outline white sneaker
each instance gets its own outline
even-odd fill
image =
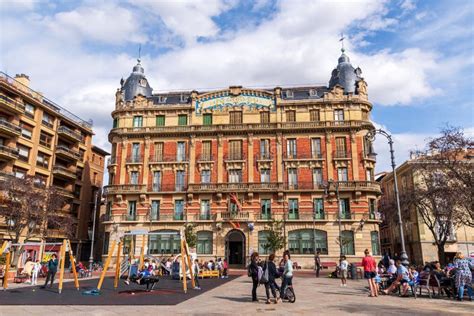
[[[127,280],[126,280],[123,282],[127,285],[129,285],[131,283]]]
[[[346,284],[342,285],[345,287],[348,285]]]
[[[199,287],[194,287],[194,290],[201,290],[201,288]]]

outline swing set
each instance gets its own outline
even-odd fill
[[[79,282],[76,269],[76,261],[73,255],[71,244],[69,239],[64,239],[62,243],[33,242],[21,243],[12,243],[9,241],[4,241],[0,249],[0,255],[6,254],[6,258],[4,275],[3,280],[3,288],[4,290],[8,289],[8,274],[11,262],[12,247],[35,246],[39,246],[42,250],[44,246],[60,246],[59,257],[59,278],[58,293],[61,294],[63,287],[64,273],[66,257],[66,253],[68,252],[71,263],[74,280],[75,288],[79,291]]]
[[[98,282],[97,289],[86,294],[99,294],[107,271],[109,267],[116,247],[117,251],[115,260],[114,289],[117,289],[119,280],[121,275],[121,259],[123,243],[126,236],[133,236],[142,235],[142,243],[140,251],[139,264],[139,268],[143,267],[145,255],[145,236],[162,235],[180,235],[181,257],[180,269],[182,273],[183,285],[183,289],[184,293],[187,293],[187,267],[189,270],[191,280],[191,284],[194,289],[195,285],[195,281],[193,275],[191,257],[189,251],[189,247],[185,239],[184,230],[180,232],[146,232],[140,231],[125,233],[116,241],[113,242],[108,252],[107,258]],[[133,247],[133,239],[130,248],[129,258],[133,259],[132,251]],[[131,265],[128,270],[130,274]]]

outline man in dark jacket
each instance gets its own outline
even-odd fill
[[[55,274],[57,273],[58,261],[56,254],[53,254],[47,265],[48,269],[47,275],[45,283],[41,288],[45,288],[49,281],[50,279],[50,286],[48,287],[52,287],[54,280]]]
[[[315,266],[316,277],[319,277],[321,268],[321,264],[320,253],[321,252],[317,251],[314,258]]]
[[[248,273],[252,280],[253,285],[252,290],[252,302],[258,302],[257,295],[257,293],[256,293],[259,282],[258,274],[258,270],[259,266],[258,265],[259,255],[257,252],[253,252],[251,256],[251,260],[248,269]]]
[[[268,269],[268,281],[269,282],[265,283],[266,295],[267,299],[266,304],[270,304],[270,289],[275,300],[275,304],[279,302],[280,301],[276,294],[276,289],[279,288],[275,281],[275,279],[280,277],[280,275],[278,271],[274,262],[275,256],[275,254],[270,254],[268,260],[265,265],[265,269]]]

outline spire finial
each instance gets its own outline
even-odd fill
[[[137,61],[138,61],[139,64],[141,61],[141,44],[139,44],[138,57]]]
[[[344,44],[344,40],[345,38],[342,32],[341,32],[340,36],[341,36],[339,40],[341,43],[341,52],[344,53],[345,51]]]

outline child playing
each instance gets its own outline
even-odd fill
[[[39,260],[36,260],[33,266],[31,274],[31,284],[33,285],[37,285],[37,282],[38,274],[41,268],[41,264],[40,264]]]
[[[348,268],[349,264],[345,256],[341,256],[340,261],[339,270],[340,268],[341,286],[347,287],[347,284]]]
[[[228,278],[228,264],[226,259],[224,259],[223,262],[223,273],[222,278]]]

